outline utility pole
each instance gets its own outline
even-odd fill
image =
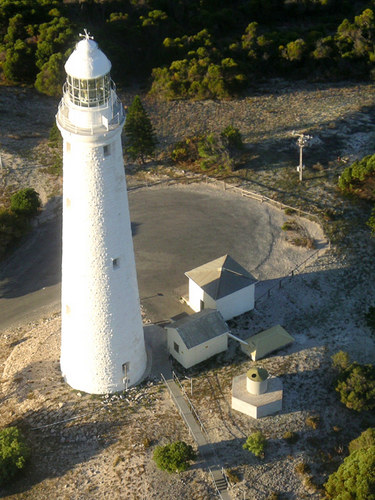
[[[299,147],[300,152],[299,159],[299,165],[297,166],[297,170],[299,173],[299,181],[302,182],[303,178],[303,171],[304,167],[303,162],[303,148],[308,145],[308,141],[313,138],[311,137],[313,136],[302,134],[304,133],[298,133],[294,131],[292,131],[292,135],[297,136],[298,136],[297,143]]]

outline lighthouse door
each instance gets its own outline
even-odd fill
[[[125,362],[127,363],[122,364],[123,377],[123,381],[125,388],[126,391],[128,388],[129,381],[128,377],[129,367],[130,362]]]

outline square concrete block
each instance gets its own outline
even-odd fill
[[[232,408],[256,419],[278,412],[282,409],[282,400],[283,396],[282,381],[276,377],[270,377],[268,380],[268,385],[267,392],[262,394],[256,395],[250,394],[247,390],[247,375],[243,374],[234,378],[232,384]]]

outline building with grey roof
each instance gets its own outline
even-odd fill
[[[217,310],[211,309],[204,309],[202,311],[180,319],[172,323],[166,327],[168,348],[171,355],[185,368],[189,368],[217,354],[226,350],[228,345],[228,333],[229,329],[222,316]]]
[[[254,308],[255,285],[257,281],[252,275],[231,257],[227,254],[219,258],[200,266],[185,273],[189,280],[189,292],[188,305],[195,311],[200,311],[206,308],[217,309],[222,315],[225,320],[230,319]]]

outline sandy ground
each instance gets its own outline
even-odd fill
[[[336,469],[346,452],[346,444],[364,428],[375,425],[374,416],[353,414],[339,403],[332,388],[331,354],[340,349],[346,350],[359,362],[373,362],[375,355],[374,338],[365,323],[364,313],[375,301],[374,243],[360,226],[353,234],[351,248],[333,247],[299,270],[293,276],[268,283],[274,287],[258,301],[254,311],[231,322],[232,331],[243,338],[276,324],[282,324],[296,340],[290,347],[262,361],[262,365],[272,374],[281,377],[284,387],[283,409],[279,414],[256,421],[230,409],[230,391],[232,377],[246,371],[252,364],[232,341],[227,352],[187,373],[179,370],[180,376],[193,376],[193,401],[215,447],[218,460],[224,467],[235,472],[240,480],[232,489],[232,498],[265,500],[275,491],[288,499],[321,498],[316,486],[324,482],[328,473]],[[4,498],[83,498],[166,499],[209,499],[215,497],[212,484],[200,459],[188,472],[177,476],[158,471],[151,459],[154,446],[178,439],[193,443],[165,390],[152,374],[144,384],[120,396],[95,397],[70,390],[61,379],[58,362],[59,348],[60,316],[56,313],[2,332],[0,339],[0,357],[2,371],[1,420],[3,425],[21,425],[32,447],[32,459],[23,477],[1,493]],[[43,193],[44,202],[58,191],[60,181],[44,176],[36,152],[45,148],[40,137],[22,138],[22,132],[1,130],[3,168],[7,169],[1,180],[6,187],[21,185],[25,178]],[[325,107],[324,96],[337,103],[341,96],[342,106],[328,108],[336,111],[335,120],[350,124],[356,113],[366,115],[365,107],[373,103],[373,90],[363,86],[363,105],[352,103],[359,98],[357,86],[350,89],[310,92],[304,123],[309,121],[308,111],[319,126],[320,119],[313,109]],[[269,437],[265,460],[258,460],[242,449],[246,435],[259,428]],[[19,97],[14,97],[14,106],[22,106],[35,94],[21,91]],[[48,120],[41,114],[32,118],[45,136]],[[299,440],[291,446],[282,438],[287,430],[296,432]],[[297,474],[295,466],[303,461],[311,467],[310,475]],[[263,113],[258,109],[259,117],[272,114],[272,103],[265,98]],[[320,417],[318,429],[310,427],[306,419],[310,416]],[[54,103],[42,97],[41,102],[51,116]],[[22,119],[25,128],[31,124],[25,120],[30,110],[24,109]],[[224,103],[229,120],[233,111]],[[358,154],[365,149],[362,142]],[[280,98],[279,105],[287,104]],[[2,92],[3,106],[6,101]]]

